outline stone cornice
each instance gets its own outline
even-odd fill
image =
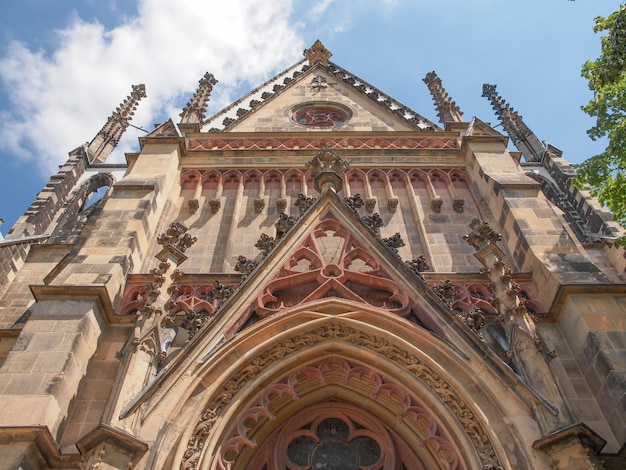
[[[57,443],[46,426],[12,426],[10,427],[0,427],[0,442],[4,445],[9,445],[19,442],[32,442],[34,446],[35,457],[43,463],[47,469],[78,469],[82,468],[83,460],[83,456],[79,454],[67,455],[62,454]]]
[[[607,295],[605,294],[626,295],[626,284],[568,284],[570,285],[562,284],[559,288],[550,308],[549,308],[547,320],[552,320],[556,321],[559,317],[562,309],[569,296],[579,294],[583,294],[587,295],[592,294]]]
[[[72,286],[62,285],[31,285],[30,289],[37,302],[44,300],[67,300],[71,299],[78,300],[94,300],[97,304],[99,310],[108,326],[127,326],[132,324],[133,318],[129,316],[122,316],[116,315],[108,292],[106,286],[102,285],[90,286],[84,286],[76,285]]]
[[[320,149],[324,147],[346,150],[403,149],[426,149],[433,150],[444,149],[449,150],[458,148],[458,133],[452,132],[397,132],[384,134],[360,132],[312,132],[302,133],[288,132],[267,134],[247,133],[205,133],[188,135],[188,151],[198,151],[251,150],[260,151]]]

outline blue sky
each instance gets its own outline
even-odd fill
[[[301,58],[303,50],[319,38],[334,55],[330,59],[433,121],[438,119],[422,77],[434,69],[468,121],[474,115],[487,122],[498,123],[486,99],[481,97],[483,83],[497,84],[499,93],[518,111],[538,137],[564,150],[566,159],[576,163],[602,151],[605,143],[591,141],[584,132],[594,123],[579,108],[592,97],[579,73],[583,62],[598,56],[600,39],[592,30],[594,17],[607,15],[618,8],[622,1],[598,0],[435,0],[254,0],[3,0],[0,5],[0,216],[6,220],[0,231],[6,233],[73,148],[92,139],[118,104],[129,94],[132,84],[145,83],[148,97],[142,101],[132,124],[148,129],[170,117],[176,118],[204,72],[211,71],[220,82],[213,90],[209,115]],[[140,131],[130,130],[112,158],[123,161],[123,152],[135,150]]]

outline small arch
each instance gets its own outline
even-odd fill
[[[198,170],[192,169],[193,170],[188,170],[182,173],[181,178],[181,187],[183,190],[188,189],[195,189],[202,176]]]
[[[254,169],[246,171],[243,175],[244,190],[258,190],[260,186],[263,176],[259,170]]]
[[[224,189],[237,189],[241,183],[242,177],[242,173],[237,170],[230,170],[223,174],[223,185]]]
[[[202,185],[204,189],[216,190],[221,182],[222,180],[222,176],[220,172],[216,170],[210,170],[202,174]]]
[[[454,188],[461,189],[466,189],[469,187],[468,180],[469,177],[465,171],[458,169],[454,169],[449,172],[449,177],[452,184]]]
[[[431,182],[433,187],[437,189],[444,189],[448,187],[449,180],[448,175],[444,172],[438,169],[434,169],[429,172],[429,178]]]
[[[384,189],[386,181],[386,174],[379,170],[370,170],[367,174],[370,184],[372,189]]]
[[[292,169],[286,172],[284,176],[286,191],[291,194],[296,195],[303,192],[303,187],[304,177],[303,173],[299,170]]]
[[[401,170],[395,169],[389,171],[387,175],[392,188],[397,189],[404,189],[406,186],[406,173]]]
[[[428,177],[426,173],[422,170],[411,170],[408,174],[409,180],[414,189],[427,189],[428,185]]]
[[[266,172],[264,176],[265,184],[266,189],[270,190],[273,189],[280,189],[282,181],[282,175],[279,171],[275,170],[271,170]]]

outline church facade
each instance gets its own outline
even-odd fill
[[[482,89],[502,123],[505,136],[478,118],[466,120],[433,71],[424,78],[441,123],[429,120],[330,60],[332,54],[317,40],[300,61],[209,118],[204,115],[216,78],[207,73],[177,121],[169,120],[139,140],[140,151],[126,155],[127,164],[106,163],[146,90],[138,84],[90,143],[75,149],[0,245],[0,457],[6,469],[241,469],[252,470],[359,469],[382,470],[447,469],[609,469],[626,467],[626,256],[614,242],[623,232],[597,200],[572,186],[573,171],[556,147],[542,143],[490,84]],[[510,138],[519,151],[506,150]]]

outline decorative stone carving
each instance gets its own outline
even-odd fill
[[[143,83],[138,85],[132,85],[132,89],[131,93],[116,109],[108,119],[105,124],[92,140],[87,147],[87,152],[90,162],[96,161],[101,163],[105,162],[107,158],[118,143],[131,121],[140,100],[146,97],[146,89]]]
[[[382,242],[389,247],[396,253],[398,253],[398,248],[405,246],[405,244],[401,237],[400,233],[396,233],[392,236],[387,238],[382,238]]]
[[[322,43],[318,38],[310,48],[305,50],[303,54],[306,59],[308,59],[310,67],[319,63],[324,66],[328,66],[328,59],[333,55]]]
[[[436,197],[431,200],[431,209],[436,213],[440,213],[443,204],[443,200],[439,197]]]
[[[314,185],[316,190],[321,193],[328,189],[333,189],[336,193],[341,190],[343,183],[341,174],[349,168],[349,163],[343,160],[335,151],[328,147],[323,147],[319,153],[311,160],[306,164],[306,168],[315,176]]]
[[[275,238],[268,235],[264,233],[262,233],[258,241],[256,242],[255,247],[262,251],[264,257],[276,246],[277,241]]]
[[[218,212],[221,207],[221,203],[220,199],[213,199],[209,201],[210,212],[214,214]]]
[[[262,318],[277,313],[286,305],[293,306],[305,299],[310,302],[326,297],[346,298],[385,308],[392,313],[403,316],[409,315],[411,303],[408,294],[391,279],[365,247],[359,245],[352,237],[346,236],[346,228],[335,220],[329,218],[316,225],[312,233],[303,246],[295,247],[290,259],[274,277],[268,282],[256,300],[256,314]]]
[[[375,198],[367,198],[365,201],[365,206],[366,210],[368,213],[372,213],[374,210],[377,202]]]
[[[298,194],[296,202],[294,204],[299,210],[300,214],[304,213],[311,205],[315,202],[316,198],[307,197],[303,194]]]
[[[272,148],[279,150],[314,149],[322,149],[325,145],[334,149],[359,149],[363,150],[382,149],[454,149],[459,147],[456,138],[428,136],[420,136],[408,137],[400,139],[381,136],[374,139],[370,138],[354,136],[349,139],[329,136],[319,137],[316,132],[309,136],[300,136],[296,139],[289,137],[274,137]],[[237,137],[230,137],[225,134],[218,137],[201,137],[189,139],[189,150],[215,151],[228,150],[267,150],[267,142],[265,138],[251,136],[243,140]],[[452,170],[439,169],[443,171],[459,171],[458,169]],[[216,127],[212,132],[220,132]],[[269,93],[268,97],[273,95]]]
[[[487,323],[482,311],[478,309],[471,309],[467,311],[455,310],[456,315],[475,333],[482,339],[482,334],[481,330]]]
[[[397,208],[399,203],[399,199],[397,198],[390,198],[389,200],[388,198],[387,204],[388,210],[393,213],[394,212],[395,212]]]
[[[182,253],[183,253],[197,241],[197,237],[193,237],[186,233],[188,228],[180,222],[173,222],[168,228],[165,233],[162,234],[157,237],[157,242],[165,248],[169,246],[173,247]]]
[[[237,263],[234,269],[238,272],[242,273],[242,280],[244,279],[258,266],[258,262],[254,260],[248,260],[245,256],[239,255]]]
[[[458,199],[458,198],[453,200],[453,210],[458,213],[463,213],[464,209],[464,200],[462,199]]]
[[[254,201],[254,205],[255,213],[259,214],[260,213],[262,212],[265,207],[265,203],[264,199],[260,198],[256,198]]]
[[[420,255],[417,259],[414,259],[410,261],[405,261],[405,263],[410,269],[421,277],[422,277],[421,273],[425,271],[429,271],[430,267],[428,264],[424,255]]]
[[[344,198],[344,200],[349,207],[356,212],[357,212],[359,208],[363,207],[364,203],[364,202],[360,194],[359,195],[358,193],[353,196]]]
[[[502,468],[489,435],[481,421],[465,400],[459,397],[455,389],[448,381],[421,359],[403,349],[389,343],[387,338],[375,336],[368,332],[363,332],[337,322],[329,324],[304,332],[299,333],[296,337],[284,339],[257,353],[227,379],[219,390],[215,392],[194,427],[194,431],[187,444],[187,448],[182,458],[180,468],[188,469],[197,468],[203,448],[215,425],[236,398],[243,387],[262,373],[267,367],[288,355],[327,341],[343,341],[354,344],[381,355],[394,362],[419,378],[438,396],[446,407],[454,414],[472,442],[481,462],[483,469],[498,469]]]
[[[362,217],[363,222],[368,226],[378,233],[379,228],[383,226],[383,221],[382,219],[378,213],[374,213],[370,216]]]
[[[276,207],[279,214],[283,214],[286,210],[287,206],[287,200],[284,198],[278,198],[276,201]]]
[[[327,78],[322,75],[316,75],[311,81],[311,89],[315,91],[318,91],[327,88]]]
[[[442,284],[438,285],[433,288],[434,292],[449,306],[452,307],[452,305],[457,296],[457,293],[455,289],[450,280],[445,280]]]
[[[499,118],[504,129],[520,152],[525,157],[526,161],[535,162],[539,162],[543,159],[544,147],[535,134],[527,126],[520,115],[504,100],[499,96],[496,90],[496,85],[484,84],[482,96],[486,98],[490,101],[495,112]]]
[[[423,80],[429,88],[439,116],[440,122],[444,124],[447,122],[454,121],[461,122],[463,114],[457,105],[450,97],[443,87],[440,79],[434,71],[428,73]]]
[[[297,218],[292,216],[288,216],[282,212],[275,223],[276,233],[276,239],[280,239],[296,222]]]
[[[502,238],[487,223],[475,218],[470,224],[471,232],[463,238],[477,250],[476,256],[486,268],[481,271],[490,280],[487,285],[493,296],[492,304],[497,308],[502,319],[504,332],[510,349],[505,352],[510,359],[513,367],[537,393],[550,403],[553,408],[537,407],[534,410],[537,421],[544,432],[553,431],[556,427],[564,425],[567,421],[567,412],[557,386],[554,381],[547,362],[552,355],[539,335],[532,317],[526,307],[526,300],[519,285],[514,281],[512,271],[504,261],[504,254],[495,243]]]
[[[187,343],[199,331],[207,324],[210,318],[210,317],[207,311],[195,312],[191,310],[187,311],[183,320],[180,326],[188,332],[188,336]]]
[[[195,214],[199,208],[199,200],[197,199],[192,199],[188,201],[188,207],[189,211],[193,214]]]
[[[214,285],[212,292],[213,298],[218,300],[218,307],[228,298],[234,293],[235,289],[224,285],[219,281],[215,279]]]
[[[309,391],[330,386],[343,386],[348,383],[361,400],[378,402],[384,399],[392,400],[395,409],[400,410],[395,417],[397,423],[415,427],[422,446],[427,447],[435,459],[443,463],[448,468],[457,468],[459,459],[453,446],[446,436],[436,417],[427,409],[401,384],[363,365],[355,364],[340,358],[332,357],[296,370],[267,388],[241,415],[229,434],[229,438],[221,447],[222,468],[232,467],[244,446],[253,446],[253,438],[247,434],[253,428],[259,429],[266,422],[277,418],[274,411],[279,402],[284,404],[284,400],[295,401],[303,398],[298,392],[298,388]],[[302,430],[289,432],[286,440],[296,446],[295,440],[308,441],[304,446],[300,446],[302,453],[292,453],[288,458],[291,464],[300,464],[309,468],[308,464],[314,456],[307,452],[313,450],[322,438],[310,433],[321,423],[328,423],[328,419],[314,413],[311,417],[313,423],[307,423]],[[348,428],[369,440],[377,441],[381,438],[391,440],[390,435],[380,436],[367,426],[351,424],[349,428],[336,417],[341,416],[340,412],[329,419],[334,425],[324,435],[334,440],[344,438],[347,443],[338,443],[343,449],[350,440]],[[393,452],[393,444],[389,442],[380,446],[374,441],[370,445],[360,446],[361,450],[370,449],[372,454],[362,456],[359,460],[362,466],[368,468],[376,462],[380,462],[381,450],[383,455],[383,467],[376,466],[375,468],[397,468]],[[278,447],[287,447],[287,441]],[[358,453],[358,449],[352,449],[351,453]],[[321,461],[319,469],[326,467]],[[342,405],[336,407],[343,411]],[[350,415],[343,415],[345,420]],[[399,455],[397,460],[404,460]]]
[[[207,72],[199,81],[199,85],[197,90],[180,115],[181,119],[181,123],[202,123],[203,121],[210,94],[214,85],[218,83],[218,82],[213,75]]]
[[[500,241],[502,238],[501,234],[494,231],[488,223],[476,218],[474,218],[470,224],[471,232],[467,235],[463,236],[464,240],[478,251],[479,250],[487,246],[488,244]]]

